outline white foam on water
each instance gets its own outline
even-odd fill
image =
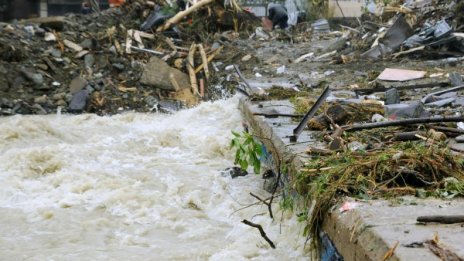
[[[277,204],[274,209],[276,218],[273,222],[268,215],[266,206],[259,205],[236,211],[256,201],[248,195],[250,191],[264,198],[270,196],[262,188],[262,180],[257,174],[234,179],[221,175],[220,171],[233,165],[233,152],[229,147],[232,130],[240,130],[241,122],[237,97],[228,100],[202,104],[195,108],[168,115],[129,113],[108,117],[92,115],[79,115],[17,116],[0,118],[0,260],[267,260],[308,260],[308,254],[304,249],[303,225],[297,222],[292,214],[279,212]],[[240,223],[244,219],[261,224],[268,235],[278,246],[272,250],[256,229]]]

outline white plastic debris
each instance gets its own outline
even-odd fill
[[[49,41],[56,41],[56,37],[53,33],[47,32],[46,31],[44,38],[44,40],[48,42]]]
[[[277,74],[283,74],[284,73],[286,69],[285,65],[278,67],[276,71]]]
[[[260,78],[263,76],[261,74],[257,72],[256,74],[255,72],[255,76],[256,78]]]
[[[229,65],[224,68],[226,69],[224,70],[229,71],[234,69],[234,65]]]

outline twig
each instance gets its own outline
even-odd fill
[[[273,196],[271,196],[271,201],[269,203],[262,199],[256,195],[250,192],[250,195],[255,198],[257,199],[267,206],[269,211],[270,218],[273,219],[273,214],[272,210],[271,203]]]
[[[243,223],[250,226],[258,229],[261,235],[269,244],[274,250],[275,248],[275,246],[273,242],[268,238],[261,225],[253,223],[245,219],[241,222]]]

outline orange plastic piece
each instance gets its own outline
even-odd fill
[[[126,0],[108,0],[108,2],[111,8],[112,7],[118,7],[122,5],[125,1]]]

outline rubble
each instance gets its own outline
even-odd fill
[[[147,96],[156,96],[160,100],[172,100],[181,102],[187,107],[196,105],[202,99],[216,99],[221,97],[214,88],[216,81],[221,77],[212,77],[208,65],[224,50],[224,46],[212,48],[216,42],[194,33],[190,34],[186,16],[202,17],[203,25],[212,25],[219,21],[222,27],[216,25],[206,29],[213,33],[231,29],[233,25],[225,20],[235,19],[241,29],[259,20],[251,14],[246,14],[238,7],[224,6],[222,2],[212,1],[201,1],[200,5],[185,10],[182,16],[171,16],[177,20],[163,18],[152,23],[153,3],[141,0],[130,0],[119,7],[85,15],[73,14],[57,17],[34,18],[10,24],[0,23],[0,96],[8,102],[1,103],[0,114],[10,115],[17,113],[55,113],[60,107],[63,112],[93,112],[101,114],[115,114],[125,110],[150,111],[154,107],[144,101]],[[188,58],[188,51],[193,41],[204,41],[204,44],[193,43],[200,50]],[[197,90],[191,90],[191,73],[199,75]],[[38,96],[48,97],[48,102],[39,104],[33,99]],[[215,13],[205,13],[203,6],[214,6]],[[191,72],[188,65],[193,63],[202,64]],[[167,3],[154,3],[159,9]],[[91,104],[93,100],[106,101]],[[175,7],[170,7],[171,12],[176,12]]]

